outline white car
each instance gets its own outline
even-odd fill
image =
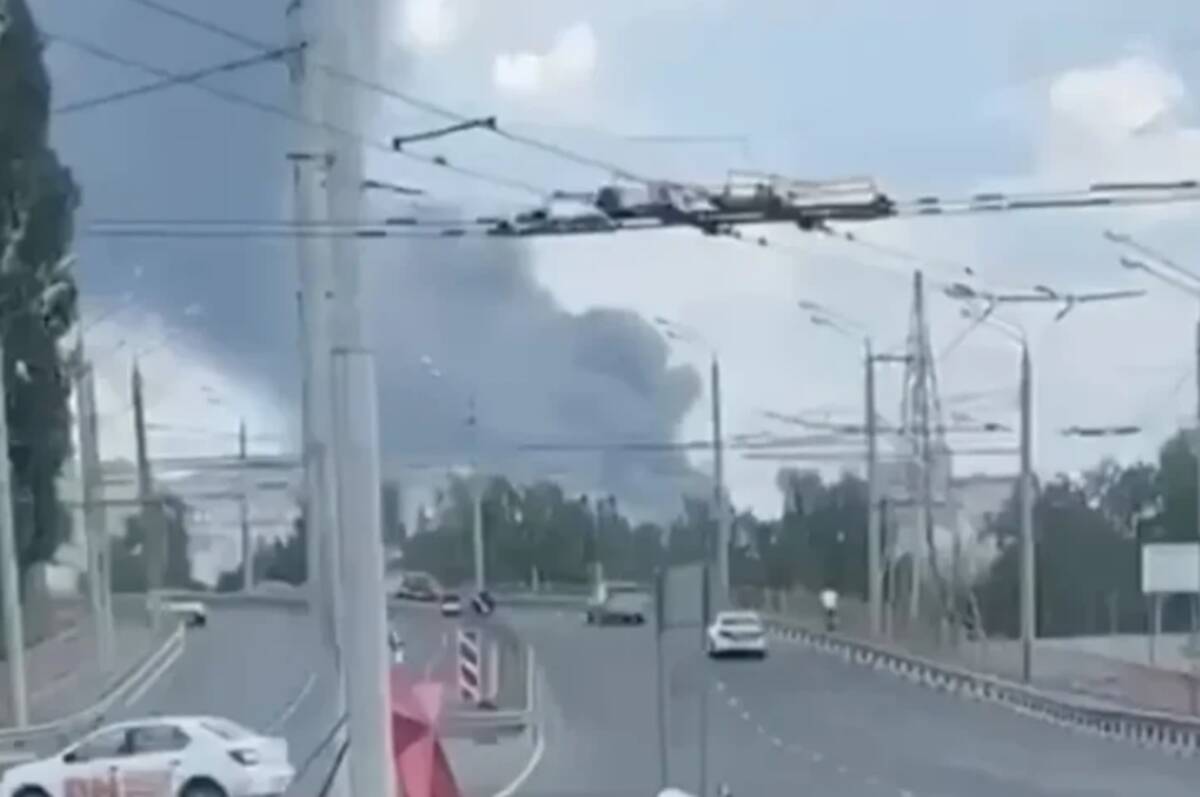
[[[456,594],[448,593],[443,595],[440,602],[441,614],[446,617],[457,617],[461,615],[462,611],[462,603],[460,597]]]
[[[707,628],[706,641],[707,654],[711,657],[742,655],[763,658],[767,653],[767,647],[765,629],[759,616],[756,612],[742,611],[723,611],[718,613],[712,624]]]
[[[189,627],[206,626],[208,613],[206,605],[199,601],[187,601],[180,600],[166,602],[165,606],[167,610],[182,617]]]
[[[92,797],[100,794],[124,797],[131,795],[177,795],[181,797],[254,797],[284,794],[296,774],[288,760],[288,745],[284,739],[261,736],[229,720],[203,716],[146,718],[105,726],[52,757],[10,767],[0,779],[0,797]]]

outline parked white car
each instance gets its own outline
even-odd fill
[[[763,658],[767,653],[766,631],[757,612],[743,611],[723,611],[718,613],[707,631],[706,647],[709,657],[741,655]]]
[[[286,740],[259,735],[227,719],[203,716],[147,717],[106,726],[51,757],[11,767],[0,777],[0,797],[93,797],[97,795],[177,795],[181,797],[255,797],[284,794],[296,774],[289,760]]]

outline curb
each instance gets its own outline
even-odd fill
[[[1061,696],[1057,696],[1014,682],[941,664],[865,642],[816,631],[767,615],[764,619],[773,635],[854,664],[890,674],[931,689],[966,699],[989,703],[1066,728],[1183,757],[1200,755],[1200,719],[1165,713],[1099,706]]]

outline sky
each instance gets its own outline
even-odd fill
[[[779,228],[764,233],[777,245],[761,250],[684,231],[510,243],[404,243],[364,251],[369,336],[379,358],[385,467],[411,485],[430,478],[411,463],[483,455],[521,475],[549,474],[618,492],[630,505],[656,514],[677,505],[679,489],[703,484],[683,463],[593,455],[517,461],[502,453],[523,440],[701,439],[708,435],[707,360],[719,354],[726,433],[787,432],[763,412],[815,413],[846,421],[862,416],[860,344],[811,325],[795,302],[817,301],[862,324],[882,350],[903,343],[909,322],[911,271],[920,260],[930,283],[928,303],[935,351],[950,345],[967,323],[936,287],[969,264],[982,284],[1002,288],[1146,288],[1141,300],[1078,309],[1056,324],[1047,306],[1003,315],[1026,330],[1034,354],[1036,465],[1041,472],[1082,469],[1103,456],[1146,457],[1194,408],[1194,301],[1120,267],[1104,229],[1126,231],[1187,263],[1197,241],[1192,206],[878,222],[853,228],[861,239],[916,255],[907,259]],[[1103,180],[1195,177],[1200,141],[1195,101],[1200,63],[1200,28],[1184,1],[967,4],[873,0],[836,4],[758,0],[521,0],[382,0],[374,80],[470,115],[495,115],[504,127],[658,178],[721,182],[730,169],[755,169],[807,179],[867,176],[896,198],[993,190],[1079,188]],[[163,452],[217,446],[237,416],[248,415],[255,430],[294,446],[298,401],[293,245],[291,241],[104,239],[85,234],[92,221],[116,218],[282,218],[291,212],[286,153],[296,144],[297,124],[189,86],[55,118],[54,142],[84,188],[79,246],[86,312],[100,346],[133,337],[143,347],[164,330],[169,340],[146,366],[156,422],[222,431],[157,440]],[[140,84],[146,75],[86,53],[79,42],[178,73],[246,56],[247,48],[128,0],[97,0],[84,6],[32,0],[37,20],[52,37],[47,56],[60,103]],[[986,326],[973,331],[937,365],[945,410],[1015,424],[1017,356],[1010,340]],[[372,150],[365,155],[370,175],[427,190],[421,208],[396,197],[371,197],[371,214],[489,212],[536,204],[536,195]],[[476,131],[412,149],[542,188],[593,189],[613,176]],[[284,41],[283,2],[159,0],[261,41]],[[779,511],[774,464],[730,455],[726,469],[734,502],[768,515]],[[365,92],[364,132],[374,140],[435,127],[442,121],[377,92]],[[109,359],[111,394],[101,394],[106,453],[129,450],[128,422],[120,417],[131,352],[119,348]],[[205,84],[276,104],[288,102],[287,71],[273,63],[210,79]],[[1144,427],[1138,437],[1090,442],[1061,436],[1064,426],[1131,423]],[[661,315],[696,330],[691,346],[664,340],[649,320]],[[958,473],[1011,471],[1016,457],[960,458]],[[882,376],[880,410],[899,416],[898,372]],[[468,436],[462,416],[474,400],[482,441]]]

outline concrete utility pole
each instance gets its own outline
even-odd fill
[[[721,389],[719,360],[714,352],[711,360],[710,384],[712,422],[713,471],[714,491],[714,508],[716,527],[716,552],[715,561],[718,577],[716,602],[719,607],[724,608],[730,606],[731,587],[729,549],[730,545],[730,511],[726,500],[723,463],[723,442],[721,418]]]
[[[336,487],[338,583],[342,685],[346,697],[348,746],[347,771],[350,795],[396,795],[392,734],[383,547],[380,512],[380,471],[377,398],[373,354],[363,346],[360,252],[356,238],[340,237],[334,241],[334,341],[332,373]],[[380,28],[373,16],[375,4],[342,0],[324,0],[325,13],[313,29],[321,32],[313,59],[345,73],[373,77],[377,66],[375,44]],[[339,138],[331,142],[333,153],[327,178],[330,219],[362,219],[362,145]],[[355,93],[344,86],[324,81],[324,118],[365,125],[367,117]]]
[[[141,509],[144,539],[143,548],[145,559],[147,594],[152,594],[162,588],[164,542],[160,508],[157,504],[148,452],[145,423],[143,382],[139,367],[135,360],[132,373],[132,396],[136,450],[138,498]],[[159,612],[151,612],[151,622],[157,625]]]
[[[331,255],[327,240],[317,236],[298,236],[297,243],[298,306],[302,375],[303,415],[304,512],[307,540],[306,560],[309,596],[327,647],[335,659],[340,655],[337,644],[337,623],[335,507],[330,440],[331,419],[330,370],[330,305],[333,297],[328,262]],[[320,121],[324,117],[318,98],[321,73],[308,68],[310,55],[320,42],[309,38],[309,31],[320,29],[311,18],[312,0],[292,0],[287,9],[288,44],[297,48],[288,60],[294,109],[299,117]],[[317,199],[329,157],[326,138],[308,125],[296,125],[295,149],[289,156],[293,171],[294,215],[298,228],[326,219],[325,204]]]
[[[96,629],[98,658],[102,671],[107,672],[113,667],[113,620],[111,608],[111,578],[109,564],[109,542],[99,495],[102,488],[101,463],[98,441],[98,421],[96,408],[94,371],[84,355],[82,340],[76,350],[74,371],[79,429],[80,478],[84,525],[87,547],[89,600]]]
[[[254,545],[252,539],[249,512],[248,490],[246,469],[248,453],[246,425],[244,419],[239,422],[239,490],[240,494],[239,507],[242,553],[243,585],[243,591],[248,593],[254,590]]]
[[[20,571],[17,555],[12,497],[12,486],[8,422],[7,417],[7,367],[2,335],[0,335],[0,587],[3,604],[4,640],[8,661],[9,685],[13,724],[17,727],[25,727],[29,722],[23,619],[20,597]]]
[[[878,481],[878,459],[874,357],[870,338],[865,341],[864,372],[864,422],[866,431],[867,453],[866,478],[868,491],[867,561],[869,620],[870,631],[873,636],[880,636],[882,629],[881,525],[880,506],[880,491]]]
[[[1035,547],[1033,516],[1034,489],[1032,467],[1032,365],[1027,342],[1022,334],[1021,340],[1020,391],[1020,547],[1020,586],[1021,594],[1020,617],[1022,663],[1022,677],[1025,682],[1030,682],[1032,675],[1033,642],[1036,636]]]
[[[473,394],[469,400],[467,423],[472,439],[472,463],[469,482],[472,505],[472,540],[474,585],[477,593],[486,590],[486,558],[485,554],[483,504],[486,487],[486,479],[480,471],[478,420],[476,400]]]

